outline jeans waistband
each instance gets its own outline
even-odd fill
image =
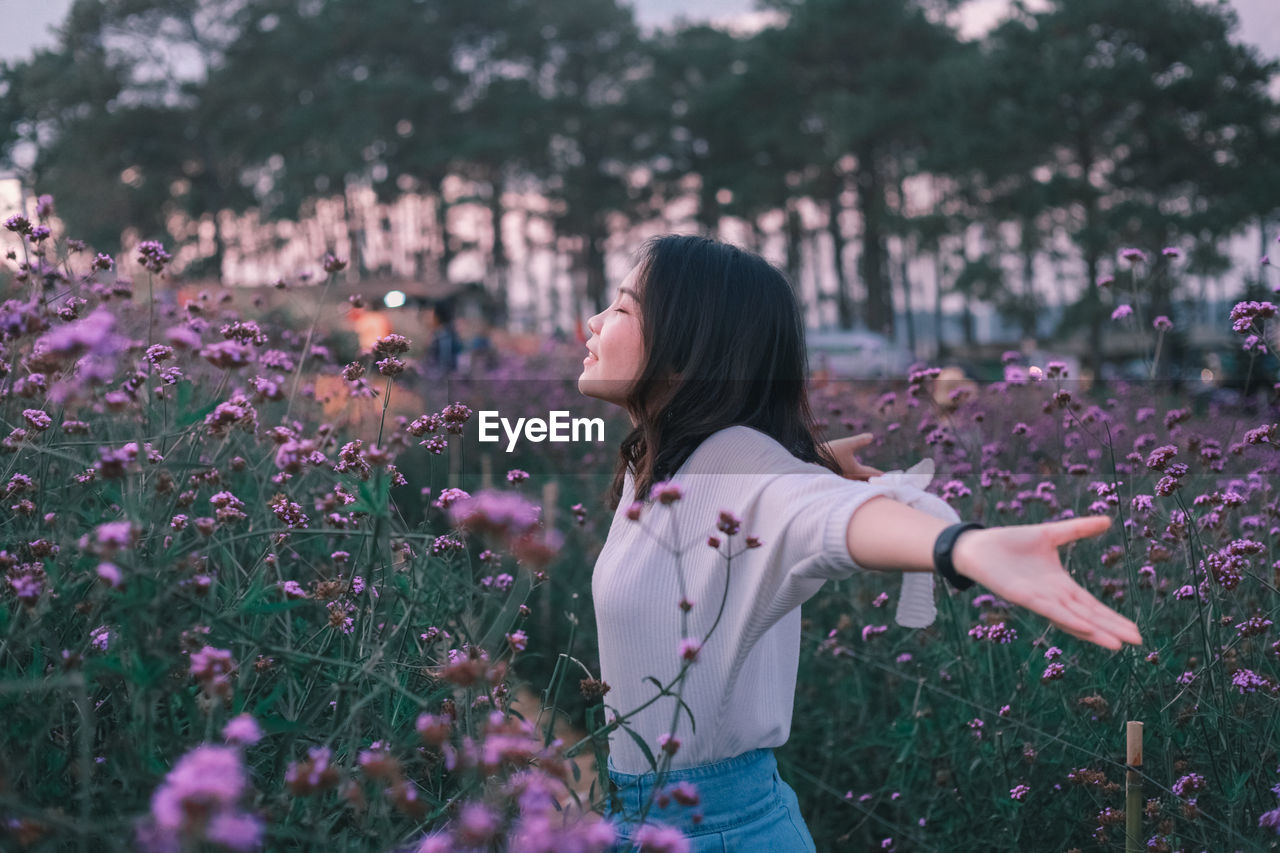
[[[678,826],[691,835],[725,831],[737,825],[749,823],[777,804],[778,794],[774,781],[777,765],[772,748],[755,749],[722,761],[669,771],[663,779],[662,787],[666,791],[681,782],[689,783],[697,792],[699,802],[692,806],[683,805],[672,797],[664,808],[655,800],[644,821]],[[657,774],[653,771],[642,774],[623,773],[610,767],[607,774],[618,788],[617,794],[623,809],[615,818],[625,823],[635,823],[655,786]],[[691,820],[696,813],[702,816],[696,825]]]

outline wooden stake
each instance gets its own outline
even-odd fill
[[[1126,763],[1128,767],[1126,774],[1126,853],[1140,853],[1144,848],[1142,841],[1143,794],[1141,778],[1139,772],[1143,762],[1143,722],[1129,721],[1126,724]]]

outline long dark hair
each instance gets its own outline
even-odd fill
[[[706,437],[732,425],[747,425],[770,435],[798,458],[840,472],[838,464],[816,437],[817,427],[807,399],[806,379],[808,371],[802,315],[793,290],[785,275],[759,255],[701,236],[670,235],[651,239],[640,249],[637,275],[645,362],[628,395],[625,406],[637,423],[622,442],[609,495],[611,508],[619,505],[628,468],[634,476],[636,500],[647,499],[652,484],[669,478]]]

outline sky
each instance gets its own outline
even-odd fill
[[[73,0],[0,0],[0,60],[12,61],[26,58],[38,47],[51,45],[54,40],[49,28],[61,22]],[[722,21],[739,17],[756,9],[754,0],[631,0],[638,22],[647,27],[669,25],[680,13],[692,20]],[[1280,3],[1275,0],[1228,0],[1238,13],[1241,25],[1236,37],[1257,46],[1267,58],[1280,58]],[[977,35],[1001,17],[1008,4],[1007,0],[973,0],[965,7],[960,26],[963,34]]]

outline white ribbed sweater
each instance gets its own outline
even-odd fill
[[[850,558],[845,534],[853,512],[872,496],[884,495],[941,518],[960,520],[946,501],[923,490],[933,475],[933,460],[925,460],[907,472],[894,471],[866,482],[848,480],[819,465],[798,460],[770,435],[740,424],[708,436],[671,478],[683,488],[684,497],[673,505],[646,504],[638,522],[625,515],[635,496],[630,474],[592,577],[602,679],[612,687],[606,699],[612,718],[633,711],[659,693],[650,676],[667,685],[679,671],[681,637],[701,639],[713,625],[723,596],[724,614],[687,674],[681,698],[693,713],[696,734],[683,711],[674,732],[681,744],[670,765],[675,769],[724,760],[756,748],[782,746],[789,736],[799,655],[801,603],[813,596],[826,580],[842,578],[864,569]],[[897,617],[900,624],[923,628],[935,617],[932,573],[904,573]],[[665,695],[625,722],[660,757],[659,736],[671,732],[676,699]],[[653,769],[629,733],[615,729],[610,736],[610,764],[624,773],[644,773]],[[741,519],[740,533],[729,537],[715,529],[722,508]],[[687,616],[687,634],[682,634],[681,576],[684,594],[694,604]],[[762,540],[759,548],[745,549],[747,535]],[[706,544],[712,534],[722,540],[718,551]]]

